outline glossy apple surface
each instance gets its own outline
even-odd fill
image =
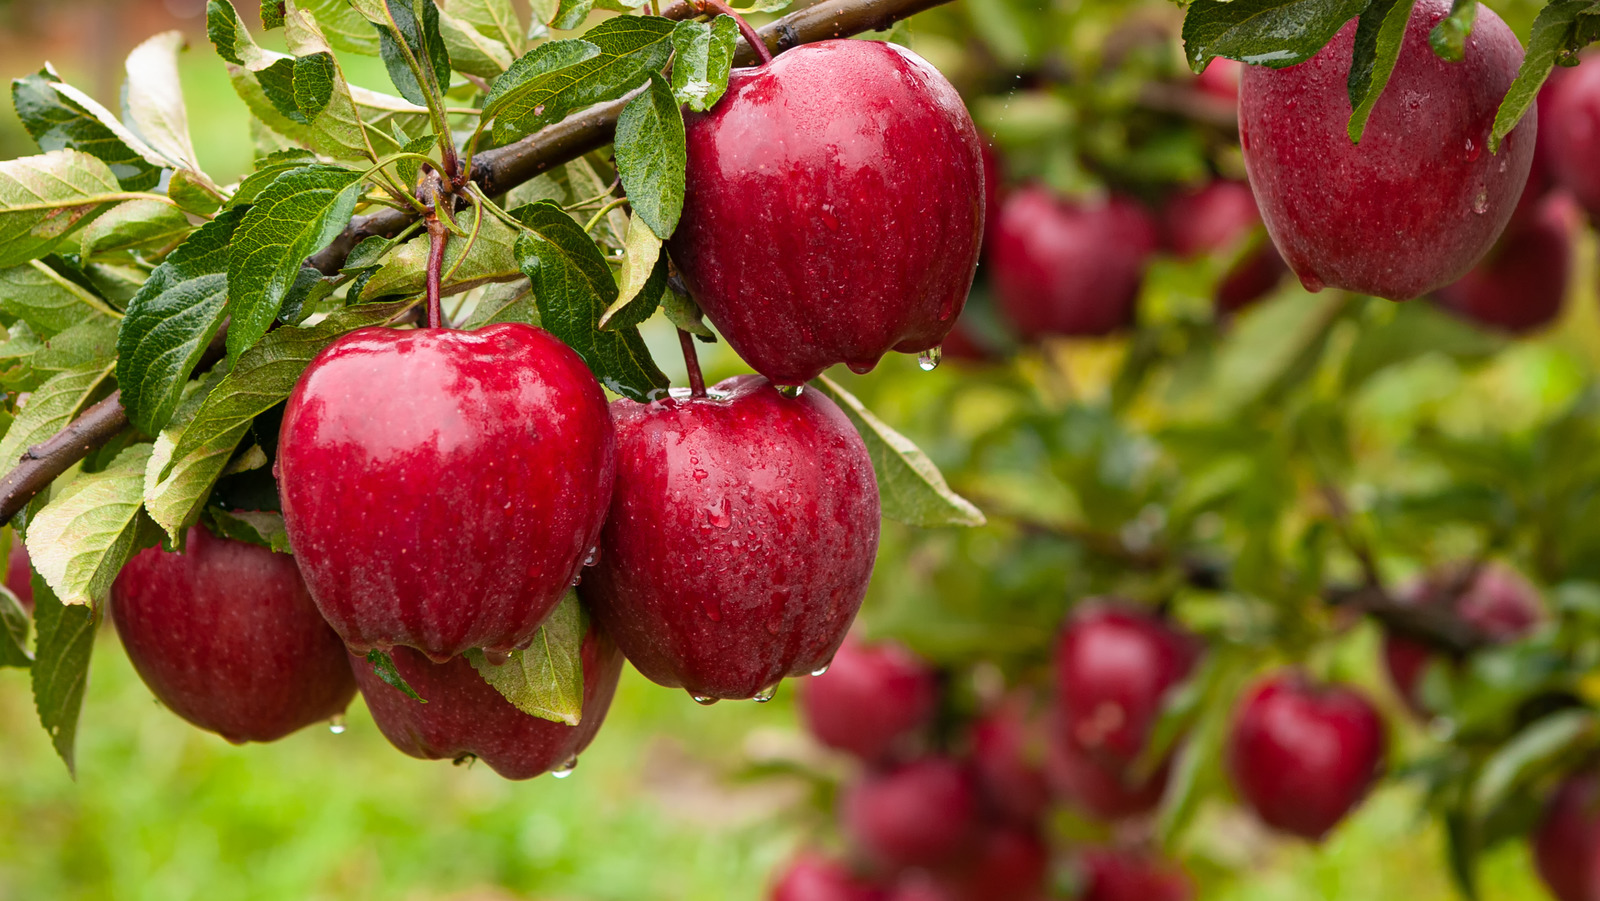
[[[1083,885],[1082,901],[1189,901],[1196,896],[1193,883],[1185,872],[1175,865],[1142,853],[1105,847],[1086,849],[1081,858]]]
[[[1386,753],[1385,726],[1370,701],[1350,687],[1315,685],[1298,673],[1285,672],[1265,680],[1252,690],[1236,712],[1225,755],[1227,770],[1240,797],[1264,823],[1280,831],[1315,841],[1323,837],[1363,799],[1384,768]]]
[[[367,328],[342,336],[314,359],[290,396],[280,433],[277,472],[289,538],[314,599],[328,621],[355,651],[411,646],[438,662],[475,647],[506,653],[528,642],[571,585],[598,538],[614,481],[615,439],[603,391],[575,352],[545,331],[523,324],[502,324],[472,332]]]
[[[1591,216],[1600,219],[1600,169],[1596,156],[1600,143],[1600,56],[1588,54],[1576,68],[1557,72],[1561,80],[1553,87],[1547,110],[1549,114],[1548,124],[1541,124],[1541,129],[1548,129],[1549,161],[1556,180],[1570,190]]]
[[[1529,635],[1546,617],[1538,590],[1519,573],[1503,563],[1493,562],[1484,565],[1464,584],[1467,575],[1460,566],[1445,567],[1431,573],[1405,593],[1404,600],[1409,603],[1447,609],[1493,643],[1507,643]],[[1395,688],[1415,712],[1427,713],[1420,695],[1420,684],[1427,667],[1436,656],[1425,645],[1392,633],[1385,636],[1384,653],[1386,666]]]
[[[837,362],[866,372],[889,350],[915,353],[938,345],[954,324],[971,285],[981,244],[985,197],[980,138],[960,97],[939,71],[905,48],[874,41],[834,40],[793,48],[763,67],[733,70],[726,95],[709,113],[686,115],[689,180],[680,224],[669,247],[690,292],[731,347],[756,370],[779,384],[802,384]]]
[[[33,597],[31,561],[27,550],[21,538],[14,535],[9,553],[5,581],[5,585],[17,598],[25,610],[31,614],[34,606]]]
[[[937,701],[937,679],[927,664],[904,647],[893,643],[870,645],[848,639],[837,651],[826,674],[802,679],[798,691],[799,705],[804,725],[820,743],[871,762],[886,757],[932,717]]]
[[[111,619],[134,668],[156,697],[179,716],[234,743],[277,740],[313,722],[328,720],[344,710],[356,690],[341,641],[317,611],[292,557],[250,544],[216,537],[199,527],[189,529],[183,554],[152,548],[141,551],[120,571],[111,588]]]
[[[1531,838],[1534,861],[1540,877],[1557,901],[1591,901],[1600,896],[1600,822],[1600,780],[1591,773],[1582,773],[1565,780],[1549,798],[1539,825]]]
[[[581,721],[573,726],[522,713],[484,680],[465,656],[437,665],[410,648],[396,647],[391,654],[396,670],[427,704],[419,703],[379,678],[366,660],[352,656],[349,662],[373,719],[390,742],[405,754],[422,759],[458,759],[471,754],[506,779],[525,780],[571,764],[588,746],[603,723],[619,679],[624,659],[611,640],[591,622],[579,649],[584,681]]]
[[[842,826],[847,837],[871,859],[887,868],[951,866],[968,851],[978,829],[979,797],[974,777],[966,767],[947,757],[925,757],[896,769],[869,773],[847,789],[840,803]]]
[[[1012,193],[1003,203],[990,249],[990,274],[998,306],[1025,341],[1048,336],[1096,336],[1109,334],[1132,326],[1145,264],[1158,242],[1157,229],[1139,204],[1121,197],[1075,202],[1059,199],[1041,186],[1031,186]]]
[[[1450,0],[1418,0],[1412,12],[1392,78],[1374,107],[1361,142],[1353,145],[1346,132],[1350,109],[1347,84],[1357,23],[1353,20],[1309,61],[1285,69],[1246,66],[1240,89],[1240,138],[1249,178],[1267,228],[1284,259],[1310,290],[1328,286],[1399,300],[1420,296],[1458,280],[1487,253],[1511,216],[1522,193],[1534,152],[1538,116],[1532,111],[1492,154],[1487,147],[1495,114],[1524,57],[1515,35],[1493,11],[1482,6],[1461,63],[1444,62],[1431,51],[1427,34],[1450,11]]]
[[[1167,237],[1172,250],[1182,258],[1204,254],[1235,253],[1262,223],[1248,184],[1217,179],[1202,187],[1174,195],[1167,203],[1164,213]],[[1277,285],[1286,269],[1275,248],[1265,241],[1262,246],[1239,258],[1223,276],[1217,288],[1216,302],[1222,311],[1235,311],[1262,297]]]
[[[739,376],[717,385],[703,398],[676,395],[647,405],[619,399],[612,406],[618,437],[617,484],[597,563],[584,577],[580,593],[635,667],[652,681],[708,699],[747,699],[775,687],[784,677],[809,674],[829,664],[855,618],[872,572],[880,525],[876,481],[865,445],[841,409],[814,388],[788,398],[761,376]]]
[[[887,901],[887,891],[871,880],[854,872],[842,862],[828,858],[814,852],[803,852],[788,864],[776,880],[769,895],[769,901]]]
[[[1527,218],[1511,224],[1488,256],[1462,279],[1436,292],[1440,304],[1465,318],[1485,326],[1514,334],[1528,333],[1548,325],[1558,319],[1570,282],[1581,215],[1569,194],[1550,194],[1537,204]]]

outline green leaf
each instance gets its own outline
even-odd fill
[[[47,440],[62,429],[94,395],[104,381],[111,373],[114,363],[104,360],[98,360],[59,373],[49,378],[34,391],[0,441],[0,460],[9,470],[29,447]]]
[[[498,665],[489,662],[481,650],[468,650],[466,657],[486,682],[502,694],[514,706],[526,714],[576,727],[581,721],[584,684],[581,655],[581,645],[587,626],[587,615],[580,606],[575,592],[569,591],[542,626],[527,651],[512,651],[509,660]]]
[[[270,511],[226,511],[213,506],[206,509],[203,521],[213,533],[223,537],[264,547],[276,553],[292,554],[281,513]]]
[[[75,776],[75,740],[92,651],[97,618],[94,609],[81,606],[64,606],[36,573],[32,580],[37,632],[36,657],[31,673],[34,701],[39,720],[69,772]]]
[[[715,335],[704,322],[702,310],[687,296],[669,288],[664,292],[661,302],[662,311],[672,325],[708,342],[715,341]]]
[[[366,661],[374,667],[374,672],[382,681],[399,690],[413,700],[423,703],[428,703],[427,699],[421,697],[406,681],[395,666],[391,657],[386,653],[377,649],[371,649],[366,656]]]
[[[1600,725],[1593,713],[1587,710],[1571,709],[1552,714],[1531,724],[1500,748],[1485,762],[1471,788],[1470,811],[1479,822],[1484,821],[1517,791],[1530,788],[1542,777],[1548,775],[1564,762],[1576,763],[1584,754],[1594,748]]]
[[[594,8],[596,0],[558,0],[557,10],[549,23],[555,28],[561,30],[571,30],[576,29],[582,25]]]
[[[578,108],[621,97],[647,81],[649,71],[659,71],[666,65],[672,50],[671,36],[677,24],[664,18],[645,16],[618,16],[601,22],[583,35],[583,40],[599,48],[599,54],[588,60],[543,74],[525,83],[518,74],[518,63],[497,81],[489,99],[495,101],[501,81],[516,76],[517,94],[511,98],[502,97],[494,109],[494,139],[499,143],[508,143],[562,118]],[[490,115],[487,102],[485,117]]]
[[[267,332],[299,275],[304,259],[328,246],[346,227],[363,189],[362,173],[337,167],[319,164],[285,173],[259,194],[234,233],[228,264],[228,314],[231,319],[227,340],[229,358],[235,360]]]
[[[0,667],[13,667],[26,668],[32,665],[33,657],[28,650],[29,616],[14,593],[8,588],[0,585]]]
[[[253,173],[243,179],[225,207],[230,208],[253,203],[256,197],[282,174],[317,163],[316,155],[304,150],[292,149],[270,154],[257,162]]]
[[[183,392],[183,388],[223,321],[228,292],[229,245],[245,210],[236,207],[206,224],[156,268],[130,303],[119,331],[117,372],[122,404],[132,422],[145,433],[153,435],[165,428]]]
[[[446,247],[444,271],[456,270],[441,286],[441,295],[452,296],[491,283],[516,280],[523,277],[514,250],[517,233],[494,215],[484,214],[477,236],[469,248],[467,239],[451,237]],[[392,253],[363,289],[363,296],[374,299],[386,296],[410,297],[422,293],[425,288],[428,241],[416,240],[402,245]]]
[[[614,317],[637,299],[641,299],[653,309],[660,299],[660,291],[664,289],[665,275],[662,250],[663,242],[641,218],[636,215],[630,219],[624,244],[625,256],[622,265],[618,299],[605,311],[598,324],[603,330]],[[656,286],[655,297],[651,299],[647,290],[658,269],[662,270]],[[636,313],[632,318],[639,321]]]
[[[111,113],[97,103],[88,108],[57,90],[59,79],[49,66],[39,72],[13,81],[12,96],[15,109],[25,128],[43,151],[73,149],[93,155],[105,162],[124,190],[143,191],[152,189],[159,183],[162,165],[129,146],[125,139],[126,131]]]
[[[198,382],[190,384],[172,418],[172,424],[158,435],[145,472],[143,487],[144,502],[150,517],[163,529],[174,546],[182,546],[187,528],[194,524],[235,449],[249,429],[249,422],[243,422],[176,459],[173,454],[185,430],[191,423],[207,398],[226,377],[226,371],[220,367]]]
[[[518,101],[530,93],[547,92],[552,82],[551,75],[599,56],[601,48],[587,41],[574,39],[543,43],[515,61],[505,73],[494,80],[483,108],[483,119],[493,118],[510,104]]]
[[[727,88],[739,34],[737,23],[730,16],[720,15],[709,24],[687,19],[677,24],[673,35],[674,53],[671,81],[673,93],[679,102],[698,112],[706,112],[722,97]]]
[[[518,322],[538,326],[540,321],[533,299],[530,280],[523,278],[513,282],[491,285],[483,293],[463,327],[466,330],[474,330],[490,324],[505,322]]]
[[[172,204],[155,200],[135,199],[118,204],[96,219],[81,231],[79,253],[86,260],[97,255],[111,255],[133,250],[152,249],[159,251],[182,240],[194,228],[182,211]]]
[[[361,327],[386,323],[412,307],[414,303],[358,305],[338,311],[310,328],[286,327],[273,331],[243,355],[205,400],[177,442],[172,458],[179,461],[287,399],[300,375],[316,354],[342,334]]]
[[[514,60],[513,52],[507,45],[497,39],[486,36],[470,23],[447,14],[440,13],[440,32],[454,68],[459,71],[493,80],[508,69]]]
[[[64,371],[85,365],[99,366],[109,363],[115,355],[116,333],[119,321],[103,316],[89,318],[46,340],[29,362],[41,382]]]
[[[678,223],[684,202],[687,161],[685,126],[678,103],[666,81],[657,73],[651,72],[649,88],[627,103],[618,119],[615,142],[615,156],[619,174],[636,217],[642,218],[663,241],[670,238]]]
[[[663,393],[670,383],[654,362],[636,327],[640,321],[630,309],[629,316],[618,316],[604,332],[597,325],[603,312],[616,300],[619,292],[603,256],[583,228],[555,204],[542,202],[512,212],[530,230],[517,238],[515,250],[521,270],[531,279],[542,325],[579,353],[601,384],[616,393],[644,403]]]
[[[299,0],[296,5],[314,16],[329,43],[333,49],[369,56],[378,56],[380,52],[378,38],[367,19],[344,0]]]
[[[1477,11],[1477,0],[1453,0],[1451,12],[1432,29],[1429,35],[1429,44],[1436,56],[1450,62],[1459,62],[1464,59],[1466,42],[1471,34]]]
[[[515,53],[520,51],[524,44],[525,29],[513,5],[511,0],[447,0],[446,11],[452,16],[472,26],[480,33],[502,43]]]
[[[1353,112],[1346,127],[1352,142],[1359,142],[1374,105],[1384,90],[1395,67],[1415,0],[1373,0],[1372,5],[1361,14],[1355,39],[1353,58],[1348,80],[1348,90]]]
[[[1195,0],[1186,14],[1182,32],[1187,60],[1197,74],[1215,57],[1220,56],[1252,64],[1283,68],[1303,62],[1319,52],[1345,24],[1362,13],[1371,0]]]
[[[41,155],[0,162],[0,268],[9,268],[46,255],[75,231],[114,204],[127,199],[109,168],[97,158],[72,149],[60,149]]]
[[[388,27],[377,26],[381,55],[390,78],[402,97],[418,105],[427,105],[430,91],[441,95],[450,82],[451,68],[450,56],[440,32],[439,11],[433,0],[415,0],[423,8],[420,23],[413,9],[413,0],[387,0]],[[414,71],[413,65],[422,67]]]
[[[143,505],[145,473],[153,448],[151,444],[137,444],[122,450],[104,471],[79,475],[50,499],[28,524],[27,535],[33,566],[63,604],[96,605],[106,597],[113,579],[139,546],[139,514]]]
[[[857,428],[872,459],[882,505],[882,516],[919,527],[952,526],[983,526],[987,519],[976,506],[950,489],[943,476],[929,458],[915,444],[883,422],[855,397],[826,376],[819,376],[812,386],[838,403]]]
[[[1540,90],[1561,57],[1575,53],[1594,40],[1600,27],[1600,0],[1551,0],[1538,14],[1531,29],[1525,55],[1516,77],[1498,109],[1490,139],[1490,152],[1498,152],[1501,141],[1515,128],[1535,102]]]
[[[150,38],[134,49],[126,60],[127,82],[124,100],[130,124],[146,142],[175,166],[196,173],[201,172],[190,134],[186,108],[178,73],[177,56],[187,43],[181,31],[169,31]]]
[[[28,323],[34,333],[43,338],[48,338],[92,318],[114,316],[115,312],[101,299],[78,283],[64,276],[43,261],[36,260],[22,265],[0,271],[0,312]]]

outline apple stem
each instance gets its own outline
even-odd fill
[[[759,56],[763,65],[771,63],[773,59],[771,52],[756,30],[737,12],[722,0],[699,0],[698,7],[702,13],[708,9],[734,19],[745,39]]]
[[[430,209],[427,221],[427,229],[429,237],[429,253],[426,272],[426,295],[427,327],[434,329],[443,328],[443,322],[441,300],[441,276],[449,233],[448,229],[435,208]]]
[[[703,376],[698,359],[693,336],[688,332],[682,329],[678,329],[679,338],[683,353],[691,389],[691,396],[697,398],[707,397],[707,393]]]

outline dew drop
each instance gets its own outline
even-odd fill
[[[762,689],[753,696],[753,700],[757,703],[766,703],[772,700],[778,691],[779,683],[775,683]]]
[[[1300,281],[1307,291],[1313,293],[1318,293],[1325,287],[1325,283],[1319,278],[1312,274],[1299,274]]]
[[[731,505],[728,498],[724,497],[706,508],[708,522],[714,527],[721,529],[728,529],[731,524]]]
[[[1481,145],[1474,142],[1471,138],[1467,138],[1465,142],[1466,158],[1468,163],[1474,162],[1481,156]]]
[[[831,664],[831,660],[830,663],[824,665],[814,670],[809,674],[814,677],[819,677],[824,675],[829,671]]]
[[[575,573],[571,581],[570,585],[575,588],[581,585],[582,579],[582,572],[580,571]]]
[[[1488,196],[1486,186],[1479,188],[1478,192],[1475,196],[1473,202],[1472,209],[1475,214],[1481,215],[1487,212],[1488,206]]]
[[[582,565],[585,567],[590,567],[596,564],[599,555],[598,546],[591,546],[588,551]]]
[[[705,469],[695,469],[692,474],[695,481],[703,481],[710,475]]]
[[[497,666],[501,666],[509,661],[510,657],[508,652],[493,650],[485,648],[483,654],[486,661],[492,665]]]
[[[346,723],[344,713],[339,713],[330,718],[328,725],[330,732],[335,735],[343,734],[346,730]]]
[[[551,775],[557,779],[562,779],[566,778],[572,774],[578,765],[578,756],[574,754],[551,770]]]
[[[942,359],[942,347],[936,345],[921,352],[918,357],[918,365],[924,371],[933,371],[938,367]]]
[[[713,697],[693,694],[691,691],[691,698],[698,704],[702,706],[710,706],[716,704],[719,699]]]

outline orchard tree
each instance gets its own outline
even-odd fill
[[[1597,62],[1544,84],[1600,34],[1596,0],[1552,0],[1523,35],[1475,0],[1198,0],[1185,8],[997,1],[823,0],[754,28],[784,2],[535,0],[530,21],[508,0],[281,0],[248,23],[227,0],[209,0],[206,35],[253,117],[254,171],[233,183],[201,170],[176,74],[182,34],[155,35],[133,51],[120,115],[45,67],[13,83],[13,105],[42,153],[0,164],[0,386],[5,392],[0,514],[10,525],[0,664],[29,668],[40,721],[70,770],[96,626],[109,613],[140,676],[173,712],[232,741],[269,741],[340,714],[358,689],[381,731],[406,755],[483,762],[510,780],[570,772],[601,727],[624,663],[701,703],[771,699],[784,679],[801,676],[804,722],[852,765],[822,770],[814,839],[773,882],[774,899],[1184,899],[1196,891],[1180,860],[1209,809],[1234,801],[1265,829],[1315,843],[1337,829],[1383,779],[1413,781],[1449,837],[1448,868],[1469,897],[1483,850],[1532,834],[1540,872],[1561,901],[1600,897],[1591,794],[1600,727],[1590,672],[1600,659],[1600,431],[1597,376],[1511,339],[1561,317],[1581,204],[1592,214],[1600,135]],[[688,384],[671,386],[644,337],[658,318],[677,336]],[[721,339],[755,372],[707,385],[696,348]],[[392,83],[382,92],[347,80],[342,60],[377,57]],[[882,32],[914,14],[937,67]],[[891,352],[915,355],[914,384],[875,370]],[[1426,739],[1395,741],[1404,716],[1430,723]],[[936,377],[946,339],[963,360]],[[1407,381],[1432,366],[1432,395]],[[926,454],[888,422],[930,439]]]

